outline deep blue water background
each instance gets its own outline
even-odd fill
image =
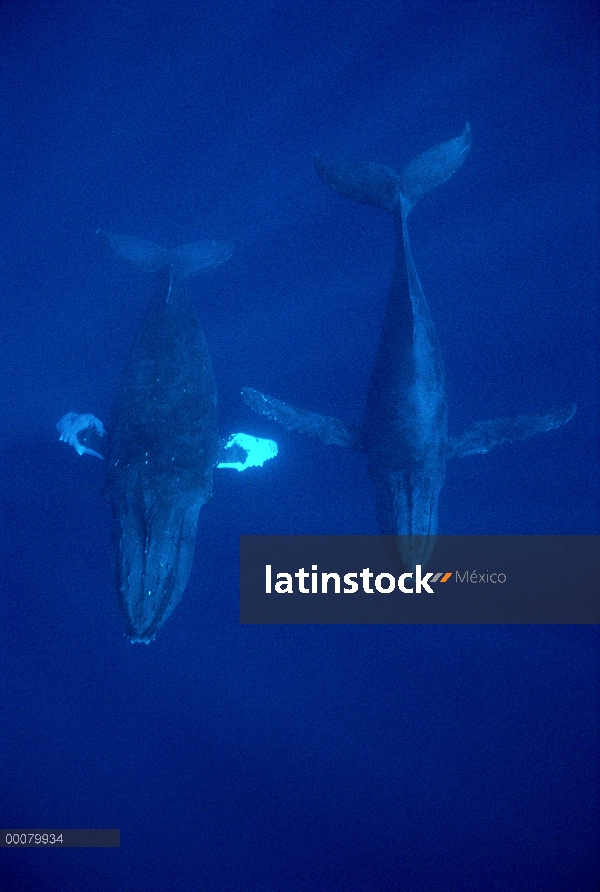
[[[362,457],[277,430],[248,412],[238,393],[247,384],[309,408],[360,423],[391,270],[392,231],[386,216],[329,193],[314,174],[312,154],[379,161],[400,169],[416,153],[473,125],[473,149],[462,171],[412,213],[411,235],[415,258],[443,345],[453,431],[482,418],[547,410],[576,400],[579,412],[565,429],[450,465],[440,504],[440,533],[600,533],[598,437],[598,32],[595,3],[576,0],[441,3],[431,0],[314,3],[153,0],[26,2],[2,3],[0,14],[0,281],[3,316],[0,351],[2,538],[0,594],[0,826],[119,827],[120,850],[0,851],[0,890],[264,892],[330,890],[593,892],[598,889],[598,630],[584,627],[239,627],[238,547],[240,533],[375,533],[373,500]],[[197,238],[235,239],[237,252],[227,264],[190,282],[217,372],[222,430],[277,436],[281,455],[262,470],[216,472],[214,498],[201,514],[195,566],[185,598],[149,647],[131,646],[123,636],[111,575],[111,522],[100,461],[78,457],[58,442],[54,424],[69,409],[108,418],[113,389],[153,284],[106,253],[93,237],[98,227],[136,234],[172,246]]]

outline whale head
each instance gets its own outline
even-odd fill
[[[116,569],[118,602],[125,621],[126,634],[132,642],[149,643],[180,601],[191,572],[200,509],[210,496],[210,487],[188,487],[178,479],[167,487],[164,480],[157,486],[123,485],[118,498],[111,494],[117,542],[117,564]]]

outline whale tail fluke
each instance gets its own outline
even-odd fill
[[[113,250],[117,255],[146,272],[159,273],[169,269],[177,273],[181,278],[187,278],[201,271],[210,269],[226,261],[232,255],[233,245],[229,242],[207,240],[185,244],[175,249],[169,250],[148,240],[129,235],[112,233],[101,229],[96,232],[102,243]]]
[[[411,161],[403,170],[400,176],[400,190],[408,205],[407,211],[411,209],[423,196],[448,180],[464,163],[471,146],[471,128],[467,122],[461,135],[455,138],[437,145],[421,154]]]
[[[318,154],[315,159],[316,171],[323,182],[344,196],[362,203],[375,206],[393,214],[400,203],[405,214],[426,194],[445,182],[462,166],[471,146],[471,129],[467,122],[462,134],[458,137],[437,145],[413,159],[400,174],[383,165],[373,163],[325,162]]]

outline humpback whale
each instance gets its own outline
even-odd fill
[[[117,559],[117,594],[128,637],[133,642],[149,643],[180,601],[191,571],[200,509],[212,495],[214,466],[246,469],[276,455],[276,443],[239,434],[221,442],[218,432],[216,383],[206,342],[184,280],[199,271],[210,269],[226,261],[233,251],[229,243],[210,241],[190,243],[170,251],[143,239],[99,231],[101,240],[123,258],[156,277],[158,285],[126,361],[114,399],[106,436],[106,450],[100,453],[100,440],[105,434],[104,426],[95,416],[67,413],[57,424],[62,440],[73,446],[80,455],[90,454],[107,460],[105,493],[113,509]]]
[[[329,444],[355,448],[365,453],[375,495],[378,524],[381,535],[394,536],[394,557],[403,568],[414,569],[417,563],[425,564],[432,553],[438,525],[438,502],[448,458],[488,452],[494,446],[560,427],[574,415],[575,405],[543,415],[517,417],[478,422],[458,436],[449,436],[444,365],[431,314],[420,284],[409,242],[407,222],[411,209],[426,194],[449,179],[463,164],[472,142],[468,123],[461,135],[420,154],[399,173],[378,163],[327,163],[317,156],[315,160],[316,171],[325,184],[350,199],[380,208],[392,217],[395,235],[394,267],[385,316],[368,390],[366,414],[362,428],[354,431],[338,419],[297,408],[249,387],[241,393],[249,408],[281,424],[286,429],[310,434]]]
[[[184,280],[201,269],[209,269],[227,260],[233,249],[226,243],[210,242],[196,243],[168,252],[140,239],[100,232],[103,241],[125,259],[158,276],[158,287],[132,345],[115,395],[108,429],[106,494],[113,508],[117,546],[117,594],[129,637],[133,641],[150,641],[180,600],[191,570],[199,512],[211,495],[219,443],[217,419],[216,384],[207,345]]]

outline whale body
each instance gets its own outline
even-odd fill
[[[129,353],[114,399],[107,434],[107,470],[105,491],[113,510],[117,556],[117,594],[130,640],[149,643],[179,602],[187,583],[192,565],[199,512],[212,494],[213,471],[218,459],[217,390],[211,360],[201,326],[184,282],[188,276],[224,262],[232,252],[230,244],[210,241],[193,243],[171,251],[137,238],[100,232],[101,239],[122,257],[156,276],[157,288]]]
[[[438,526],[438,502],[448,457],[487,452],[500,443],[522,440],[534,434],[559,427],[573,416],[575,406],[536,416],[522,416],[476,423],[458,437],[449,437],[445,376],[443,361],[431,314],[414,264],[408,234],[408,215],[420,198],[449,179],[462,165],[471,147],[471,130],[468,124],[459,137],[440,144],[418,156],[399,174],[386,166],[370,163],[326,163],[317,155],[316,171],[323,182],[348,198],[380,208],[392,217],[395,235],[394,268],[384,321],[368,390],[366,416],[361,430],[351,430],[338,419],[299,409],[249,387],[241,392],[250,408],[290,429],[316,436],[326,443],[356,448],[365,453],[374,490],[380,534],[395,537],[394,556],[401,567],[413,570],[417,563],[425,564],[433,549]]]
[[[171,251],[139,238],[99,231],[100,239],[120,256],[156,277],[156,291],[134,341],[117,388],[108,426],[91,413],[67,412],[56,424],[61,440],[74,448],[79,456],[93,456],[107,461],[105,494],[112,504],[116,545],[116,568],[118,600],[130,641],[149,643],[176,607],[187,584],[192,565],[199,512],[212,493],[214,467],[240,471],[261,466],[278,454],[277,442],[238,432],[220,440],[217,425],[217,389],[206,342],[185,285],[185,279],[198,271],[211,268],[225,261],[233,250],[229,243],[210,241],[189,243]]]

